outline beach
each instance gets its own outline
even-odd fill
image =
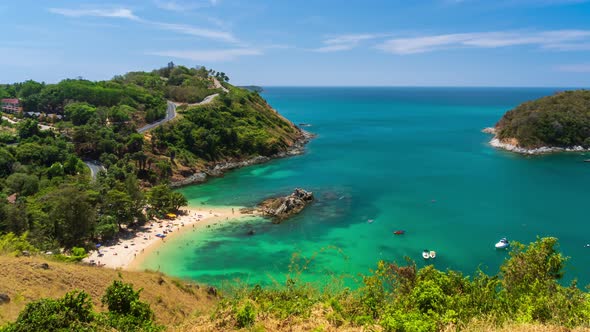
[[[133,231],[128,232],[118,239],[103,243],[95,250],[91,250],[88,257],[82,261],[86,263],[114,269],[139,270],[144,259],[175,236],[188,231],[198,231],[211,226],[228,222],[243,217],[248,217],[253,215],[239,213],[240,206],[228,207],[211,207],[203,206],[198,208],[190,207],[182,209],[182,213],[175,218],[150,221]],[[160,237],[156,235],[165,235],[165,237]]]

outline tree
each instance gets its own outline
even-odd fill
[[[116,189],[111,189],[106,195],[102,210],[104,214],[109,215],[114,217],[120,230],[123,225],[127,225],[134,221],[133,205],[131,199],[127,193]]]
[[[49,235],[56,239],[67,248],[75,246],[83,246],[85,241],[92,235],[93,231],[96,211],[94,207],[90,204],[90,200],[86,192],[73,185],[66,185],[45,196],[46,200],[49,205],[48,221],[52,227],[49,230],[53,233]]]
[[[78,126],[86,124],[91,119],[96,115],[96,108],[92,106],[87,103],[77,102],[73,102],[75,103],[70,103],[64,107],[66,118],[69,119],[74,125]]]
[[[38,122],[35,120],[30,119],[26,119],[18,123],[17,129],[18,127],[18,134],[21,139],[24,139],[35,136],[35,135],[39,135],[40,132],[38,126]]]
[[[522,244],[515,242],[512,243],[512,249],[510,252],[510,257],[501,267],[502,282],[505,288],[509,291],[517,291],[524,287],[529,287],[538,282],[544,283],[549,282],[554,282],[563,276],[563,269],[567,260],[557,249],[557,239],[552,237],[538,239],[527,247]]]
[[[6,180],[7,187],[10,188],[11,193],[16,193],[22,196],[27,196],[35,194],[39,189],[39,180],[36,175],[20,173],[14,173],[9,176]]]
[[[187,201],[185,197],[181,194],[177,192],[173,192],[167,185],[159,185],[153,187],[148,194],[148,203],[153,209],[159,213],[165,213],[178,211],[179,208],[187,205]]]
[[[5,177],[11,173],[12,171],[12,167],[14,163],[16,160],[12,154],[7,150],[4,148],[0,148],[0,177]]]

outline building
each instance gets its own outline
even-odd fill
[[[15,98],[16,99],[2,99],[1,102],[1,108],[2,112],[9,113],[19,113],[23,110],[19,99]]]

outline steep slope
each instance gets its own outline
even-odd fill
[[[132,283],[135,289],[142,288],[141,299],[149,303],[156,314],[157,321],[168,326],[172,326],[182,323],[190,316],[208,314],[218,301],[215,297],[207,294],[207,290],[180,280],[168,277],[156,272],[139,272],[119,271],[102,268],[44,260],[40,258],[26,257],[16,258],[4,256],[0,256],[0,264],[2,271],[0,278],[0,293],[7,294],[11,300],[8,304],[0,304],[0,326],[15,320],[19,313],[29,302],[43,298],[57,298],[62,296],[67,292],[77,289],[86,291],[92,298],[96,309],[102,311],[100,300],[106,289],[114,280],[121,280],[128,283]],[[42,264],[47,264],[46,269]]]

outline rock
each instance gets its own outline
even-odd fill
[[[30,256],[30,252],[26,250],[24,250],[21,252],[23,256],[28,257]]]
[[[1,293],[0,294],[0,305],[2,304],[6,304],[10,302],[11,299],[10,298],[7,294]]]
[[[300,188],[296,188],[293,193],[288,196],[268,199],[259,204],[259,209],[264,216],[270,217],[273,219],[273,223],[278,223],[294,215],[299,213],[310,203],[314,200],[313,193]]]
[[[483,133],[489,134],[493,134],[495,135],[497,133],[495,128],[493,127],[487,127],[482,130]]]
[[[251,231],[250,229],[247,233],[247,235],[249,235],[251,236],[255,234],[255,231],[251,229]]]
[[[36,268],[47,270],[49,269],[49,265],[46,263],[42,263],[38,265],[37,264]]]
[[[207,293],[210,295],[215,296],[217,296],[217,289],[215,287],[211,286],[210,285],[207,289]]]

